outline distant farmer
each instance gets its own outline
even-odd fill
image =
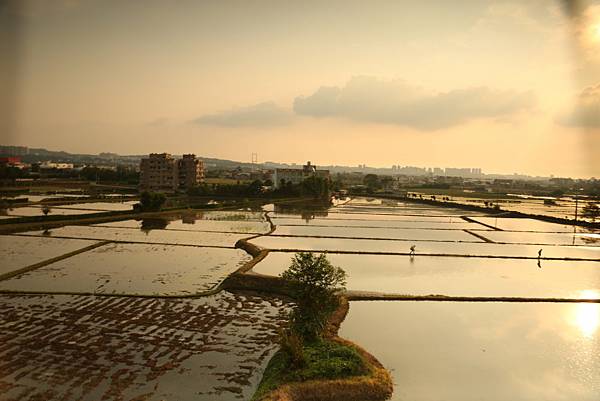
[[[413,245],[410,248],[410,254],[408,255],[413,256],[415,255],[415,251],[416,247],[417,246]]]
[[[542,250],[544,249],[539,249],[538,254],[538,258],[539,260],[542,256]]]

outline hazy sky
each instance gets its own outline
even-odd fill
[[[548,0],[508,1],[465,0],[411,1],[196,1],[26,0],[7,3],[3,11],[2,43],[13,55],[0,63],[7,72],[4,76],[2,143],[89,153],[193,152],[199,155],[248,161],[254,151],[261,161],[303,162],[309,160],[317,164],[345,164],[480,167],[489,172],[600,176],[600,133],[600,2],[563,2]]]

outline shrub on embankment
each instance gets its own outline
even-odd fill
[[[371,401],[388,399],[393,389],[390,375],[375,358],[354,344],[337,336],[337,331],[348,310],[348,302],[338,291],[345,286],[345,274],[343,270],[330,264],[325,255],[316,256],[310,252],[296,254],[289,269],[278,278],[252,274],[229,281],[232,286],[243,286],[244,278],[260,287],[291,296],[295,302],[295,306],[289,315],[290,327],[280,332],[280,349],[271,360],[252,401],[299,401],[316,400]]]

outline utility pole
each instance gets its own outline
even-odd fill
[[[576,194],[575,196],[575,222],[577,222],[578,214],[578,198]]]

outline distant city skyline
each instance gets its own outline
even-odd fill
[[[281,2],[272,0],[215,2],[177,1],[112,2],[88,0],[8,1],[0,11],[0,40],[12,55],[1,60],[3,86],[1,128],[5,144],[61,149],[75,153],[115,152],[121,154],[142,154],[165,151],[176,154],[192,152],[209,157],[245,161],[257,152],[261,161],[348,165],[474,166],[492,172],[581,177],[600,176],[600,30],[600,1],[554,1],[466,0],[453,4],[440,0],[419,2],[375,1]]]
[[[415,175],[424,174],[443,175],[451,177],[458,176],[475,178],[480,177],[509,177],[513,176],[517,178],[550,178],[554,177],[578,179],[588,179],[596,177],[580,176],[562,176],[552,173],[540,175],[535,175],[520,171],[485,171],[481,167],[451,166],[416,165],[399,164],[389,165],[374,165],[360,164],[356,165],[334,164],[325,162],[321,164],[314,164],[311,160],[299,162],[291,161],[285,161],[277,162],[269,160],[239,160],[223,158],[217,158],[205,155],[197,155],[201,159],[229,161],[243,165],[257,164],[269,168],[280,166],[300,167],[308,162],[318,167],[332,168],[339,171],[352,171],[370,173],[375,171],[381,174]],[[35,154],[39,150],[58,153],[64,152],[74,156],[95,156],[110,159],[117,157],[127,158],[136,157],[142,158],[148,155],[144,153],[119,154],[114,152],[90,152],[82,154],[67,152],[61,149],[48,149],[37,147],[29,147],[21,145],[6,145],[0,144],[0,156],[21,156]],[[160,151],[151,153],[166,153],[180,157],[187,152],[179,154]],[[47,162],[58,158],[48,156]],[[210,162],[207,166],[211,166]]]

